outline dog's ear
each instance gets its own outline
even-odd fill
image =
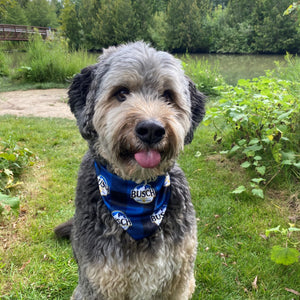
[[[77,74],[74,78],[68,92],[69,99],[68,103],[72,112],[75,116],[77,120],[77,124],[80,132],[83,137],[87,140],[91,139],[97,135],[93,127],[92,123],[93,107],[87,107],[87,97],[90,91],[90,88],[95,75],[94,71],[97,67],[97,65],[91,65],[81,70],[81,73]]]
[[[199,123],[201,122],[205,115],[205,95],[198,91],[195,85],[192,80],[188,77],[185,78],[188,80],[190,96],[191,106],[191,126],[189,131],[186,137],[185,138],[185,144],[187,144],[191,143],[193,138],[194,132]]]
[[[95,65],[93,65],[85,68],[80,71],[82,72],[78,74],[74,77],[71,85],[68,92],[70,109],[77,119],[84,108],[86,104],[86,100],[89,90],[92,81],[94,77],[93,72],[95,68]]]

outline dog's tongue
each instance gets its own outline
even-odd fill
[[[161,156],[159,152],[154,150],[150,150],[148,151],[143,151],[135,153],[134,158],[135,156],[135,159],[140,166],[144,168],[153,168],[157,166],[160,162],[161,158]]]

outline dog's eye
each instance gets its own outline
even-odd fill
[[[114,95],[119,102],[124,102],[126,99],[128,94],[129,96],[130,92],[128,88],[123,87],[119,89]]]
[[[171,91],[170,90],[166,90],[162,95],[162,96],[165,100],[165,101],[169,102],[173,102],[173,95]]]

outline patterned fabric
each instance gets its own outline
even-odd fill
[[[100,194],[105,204],[117,223],[133,238],[136,240],[140,240],[153,234],[158,229],[166,211],[171,191],[169,175],[163,176],[159,176],[156,181],[138,184],[133,181],[127,181],[109,172],[101,165],[99,166],[95,161],[95,166],[99,187]]]

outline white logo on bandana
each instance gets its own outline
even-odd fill
[[[165,204],[158,212],[154,212],[150,217],[151,222],[157,224],[155,225],[159,226],[165,214],[167,207]]]
[[[121,211],[114,211],[113,210],[112,215],[117,223],[125,230],[127,230],[132,224],[131,220],[126,216],[126,214]]]
[[[155,189],[150,186],[151,185],[145,184],[147,185],[139,185],[132,189],[130,193],[130,197],[140,204],[147,204],[152,202],[156,195]]]
[[[100,175],[96,178],[98,178],[98,183],[101,196],[107,196],[110,192],[110,190],[106,180],[102,175]]]

